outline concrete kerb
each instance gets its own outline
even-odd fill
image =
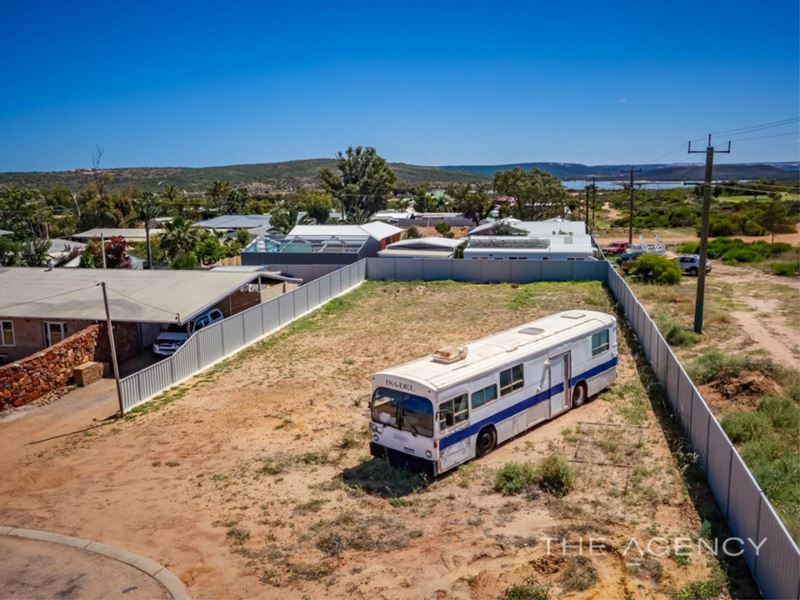
[[[174,600],[189,600],[190,596],[182,581],[173,573],[158,563],[140,555],[112,546],[92,540],[88,540],[51,532],[4,526],[0,526],[0,535],[24,538],[68,546],[102,555],[135,568],[154,578],[171,595]]]

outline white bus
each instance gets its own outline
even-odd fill
[[[471,459],[486,454],[498,444],[583,403],[615,382],[617,361],[616,320],[612,315],[589,310],[572,310],[555,314],[470,343],[463,347],[442,349],[432,355],[372,375],[373,394],[371,404],[372,434],[370,449],[373,456],[387,457],[393,465],[402,465],[425,471],[435,476]]]

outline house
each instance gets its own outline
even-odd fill
[[[469,232],[469,240],[463,254],[465,259],[557,260],[594,260],[594,249],[591,236],[586,234],[585,223],[577,221],[566,221],[558,218],[540,221],[524,221],[508,218],[494,221],[480,225]]]
[[[79,242],[57,238],[50,239],[50,245],[47,251],[48,258],[51,259],[56,266],[73,261],[77,263],[79,255],[86,248],[86,244]]]
[[[399,241],[388,245],[385,249],[378,252],[378,257],[402,257],[425,258],[443,258],[447,259],[452,258],[458,248],[463,246],[467,243],[467,239],[458,239],[438,237],[422,237],[418,238],[411,238]]]
[[[273,275],[256,271],[189,271],[107,269],[51,269],[9,267],[0,269],[0,287],[3,291],[0,311],[0,362],[14,361],[44,349],[96,323],[105,323],[106,316],[99,281],[106,282],[110,315],[114,325],[118,357],[123,361],[137,354],[141,349],[149,348],[163,325],[188,323],[195,317],[216,306],[227,316],[260,303],[267,297],[264,282],[274,280]]]
[[[194,226],[226,233],[233,233],[241,229],[247,230],[251,237],[267,234],[275,230],[271,226],[271,217],[268,215],[221,215],[205,220],[194,223]]]
[[[341,265],[353,263],[363,258],[375,256],[390,244],[399,241],[404,230],[386,223],[372,222],[359,225],[297,225],[285,237],[269,236],[259,236],[248,245],[241,253],[242,265]]]
[[[121,237],[130,242],[145,241],[147,236],[144,228],[96,228],[71,235],[70,239],[87,242],[102,237],[107,240],[113,237]],[[165,230],[158,228],[151,228],[149,233],[151,238],[162,234]]]
[[[257,273],[260,277],[260,281],[258,285],[262,302],[292,290],[303,284],[303,279],[286,275],[279,271],[273,271],[264,265],[254,265],[250,266],[234,265],[228,266],[216,266],[210,270],[215,272],[252,273]]]

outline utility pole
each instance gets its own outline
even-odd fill
[[[596,220],[596,195],[597,197],[596,177],[593,175],[591,189],[592,187],[592,214],[591,228],[590,230],[593,234],[595,230]]]
[[[629,170],[630,179],[629,186],[629,234],[628,243],[632,245],[633,216],[634,214],[634,172],[642,172],[642,168],[633,170],[632,166]],[[621,173],[627,173],[624,169]]]
[[[101,244],[102,266],[103,270],[107,268],[106,254],[105,243],[104,233],[101,232],[100,238]]]
[[[702,210],[701,233],[699,252],[700,252],[694,322],[694,331],[698,334],[702,333],[703,321],[705,284],[709,228],[709,220],[712,191],[713,160],[715,153],[730,153],[731,144],[729,140],[727,150],[716,150],[711,144],[711,134],[709,134],[706,150],[692,150],[691,140],[688,145],[688,153],[706,153],[704,184],[704,197]]]
[[[106,285],[104,281],[102,281],[96,285],[101,286],[103,297],[104,306],[106,318],[107,332],[110,351],[113,371],[116,387],[118,401],[119,413],[120,418],[124,416],[124,409],[117,357],[115,347],[115,343],[107,296]]]
[[[588,234],[590,222],[589,218],[589,199],[590,195],[589,191],[591,187],[587,185],[585,188],[585,227]]]

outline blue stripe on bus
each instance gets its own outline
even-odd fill
[[[444,449],[469,437],[476,434],[486,425],[495,425],[548,399],[552,396],[562,392],[564,387],[562,382],[548,389],[538,393],[498,412],[461,430],[454,432],[439,440],[439,449]],[[609,370],[617,365],[617,358],[615,357],[610,360],[584,372],[570,380],[570,387],[580,381],[588,379]]]

